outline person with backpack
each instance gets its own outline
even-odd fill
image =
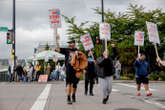
[[[149,65],[147,61],[145,61],[146,57],[143,53],[141,56],[142,57],[137,57],[137,58],[133,65],[134,65],[136,73],[136,77],[137,91],[137,96],[140,96],[141,94],[140,89],[141,91],[141,83],[145,84],[144,85],[145,90],[146,92],[146,96],[151,96],[152,94],[149,89]]]
[[[109,96],[112,90],[112,82],[113,78],[114,70],[113,62],[108,52],[109,51],[104,51],[102,56],[97,59],[97,63],[99,68],[98,71],[99,82],[102,96],[103,98],[102,103],[105,104],[106,104],[109,98]]]

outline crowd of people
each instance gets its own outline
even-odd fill
[[[92,50],[87,51],[85,54],[77,49],[76,47],[75,49],[75,41],[71,40],[68,42],[69,46],[68,48],[59,48],[58,43],[58,37],[57,35],[56,44],[56,51],[61,53],[65,55],[65,63],[61,66],[60,62],[58,62],[54,70],[53,71],[51,65],[48,61],[44,68],[45,74],[49,75],[48,76],[48,80],[61,80],[66,81],[67,95],[67,104],[71,104],[75,102],[76,102],[77,86],[82,75],[84,72],[84,81],[85,85],[84,89],[84,93],[87,97],[87,95],[94,96],[94,90],[93,92],[94,84],[99,82],[100,86],[100,89],[102,97],[102,104],[106,104],[109,99],[110,95],[112,91],[112,82],[114,77],[114,75],[116,80],[120,79],[121,67],[121,63],[120,63],[118,55],[116,46],[112,43],[112,52],[110,55],[107,49],[104,51],[101,56],[96,59],[95,58],[93,54]],[[149,63],[145,60],[146,58],[145,54],[141,54],[141,56],[138,56],[133,64],[133,65],[135,69],[136,76],[137,92],[137,96],[141,96],[141,84],[144,84],[145,92],[146,92],[146,96],[150,96],[153,94],[150,92],[149,85]],[[41,74],[41,65],[37,62],[38,63],[34,66],[32,63],[28,63],[27,66],[22,65],[18,62],[15,70],[17,74],[16,75],[12,73],[13,67],[9,65],[9,75],[10,73],[9,82],[13,81],[13,77],[16,77],[18,81],[26,81],[24,82],[33,81],[38,81],[39,77]],[[165,61],[160,60],[158,57],[157,61],[159,65],[165,66]]]
[[[35,64],[34,66],[32,62],[25,64],[27,65],[22,64],[19,62],[17,62],[17,64],[15,68],[15,70],[13,66],[9,65],[8,69],[9,77],[9,82],[15,81],[18,82],[27,82],[38,81],[39,79],[40,74],[41,76],[41,66],[38,61],[37,63],[36,61],[36,66]],[[53,80],[63,80],[64,82],[65,78],[65,67],[60,65],[60,63],[58,63],[55,70],[52,70],[52,68],[49,62],[48,62],[44,68],[44,72],[47,76],[48,74],[48,81]]]

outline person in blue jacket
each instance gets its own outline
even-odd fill
[[[146,57],[143,53],[141,56],[137,58],[133,65],[134,65],[136,73],[136,77],[137,91],[137,96],[140,96],[141,94],[140,89],[141,91],[141,83],[145,84],[144,85],[145,90],[146,94],[146,96],[151,96],[152,94],[149,90],[149,65],[147,61],[145,61]]]

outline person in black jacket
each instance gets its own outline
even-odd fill
[[[109,96],[112,90],[112,83],[114,71],[113,61],[112,60],[108,53],[108,51],[104,51],[103,56],[102,56],[97,59],[97,63],[99,67],[98,75],[99,79],[100,86],[101,92],[101,94],[103,98],[102,103],[105,104],[106,104],[109,98]]]
[[[16,69],[15,69],[17,73],[18,77],[19,82],[20,81],[24,81],[23,80],[24,71],[23,68],[20,63],[17,63]]]
[[[90,82],[90,88],[89,92],[90,96],[91,96],[95,95],[93,93],[94,80],[96,76],[95,69],[95,61],[93,56],[92,51],[88,51],[87,54],[88,61],[88,65],[86,69],[85,78],[85,95],[89,94],[88,93],[88,85]]]

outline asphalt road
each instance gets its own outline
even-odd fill
[[[65,82],[59,81],[55,82],[52,82],[47,84],[41,83],[4,83],[0,82],[0,110],[165,110],[165,83],[161,82],[162,83],[152,83],[150,84],[153,95],[149,97],[145,96],[144,91],[143,89],[142,92],[142,96],[136,96],[136,87],[135,83],[125,83],[119,82],[113,83],[113,91],[110,97],[108,104],[104,105],[100,102],[102,102],[102,98],[100,96],[99,85],[95,84],[94,92],[95,96],[85,96],[84,93],[84,83],[83,81],[79,83],[77,97],[77,102],[71,105],[67,105],[66,102],[66,93]]]

